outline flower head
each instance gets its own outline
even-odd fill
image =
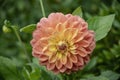
[[[86,22],[80,17],[78,16],[74,16],[70,14],[65,15],[61,13],[52,13],[47,17],[49,18],[43,18],[38,22],[36,30],[33,33],[33,39],[31,40],[31,44],[33,48],[33,50],[32,54],[39,59],[40,64],[46,66],[48,70],[50,70],[56,73],[68,73],[68,74],[74,71],[76,71],[83,68],[84,66],[89,60],[90,55],[95,47],[94,32],[90,30],[88,30],[88,26]]]

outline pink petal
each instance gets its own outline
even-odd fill
[[[61,62],[59,61],[61,60],[57,60],[55,64],[56,64],[56,68],[59,69],[63,66]]]
[[[88,24],[87,23],[83,21],[81,27],[82,25],[82,30],[81,31],[83,32],[88,31]]]
[[[45,55],[40,55],[39,58],[40,61],[44,61],[48,60],[48,57]]]
[[[66,18],[62,13],[51,13],[48,17],[48,19],[51,23],[51,27],[55,28],[58,23],[62,23],[65,22]]]
[[[30,42],[30,43],[33,47],[34,45],[37,41],[34,39],[33,38]]]
[[[47,39],[42,40],[42,38],[38,40],[35,44],[33,48],[33,51],[36,53],[41,53],[43,49],[48,43]]]
[[[48,63],[47,66],[48,71],[49,70],[53,70],[55,67],[55,63]]]
[[[41,53],[36,53],[33,51],[32,50],[32,55],[35,57],[39,58],[39,57]]]
[[[78,53],[81,57],[85,57],[88,53],[83,47],[79,47],[77,51]]]
[[[78,65],[77,67],[74,63],[74,66],[72,68],[73,71],[78,71]]]
[[[89,33],[84,39],[89,42],[92,42],[93,40],[93,34]]]
[[[64,72],[65,72],[67,68],[65,66],[61,66],[63,67],[58,70],[63,73]]]
[[[56,68],[54,68],[53,71],[56,75],[57,74],[59,73],[59,70]]]
[[[73,43],[76,43],[82,40],[84,37],[82,32],[79,32],[76,37],[75,37],[73,41],[75,42]]]
[[[84,65],[84,62],[82,57],[78,55],[77,58],[78,56],[78,63],[75,64],[79,66]]]
[[[92,42],[89,47],[89,48],[92,52],[93,50],[94,49],[96,45],[95,46],[95,42]]]
[[[45,28],[50,27],[50,21],[46,18],[42,18],[39,23],[38,25],[37,23],[37,28],[45,27],[47,27]]]
[[[87,57],[84,57],[84,62],[87,63],[90,61],[90,57],[89,56],[85,56]]]
[[[73,65],[72,61],[68,58],[67,59],[67,63],[64,65],[69,69],[70,69],[74,66]]]
[[[68,18],[72,17],[73,15],[70,14],[66,14],[65,17]]]
[[[76,55],[70,54],[70,59],[73,63],[77,63],[78,60],[77,59]]]
[[[47,65],[48,64],[48,60],[44,61],[40,61],[38,62],[42,65]]]
[[[81,40],[78,44],[82,47],[88,47],[90,43],[91,42],[89,42],[85,40]]]

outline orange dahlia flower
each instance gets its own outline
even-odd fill
[[[47,17],[49,18],[43,18],[38,22],[36,30],[33,33],[33,38],[31,41],[32,48],[33,50],[32,52],[33,56],[38,58],[41,65],[43,65],[47,67],[47,69],[52,71],[56,73],[68,73],[68,74],[74,71],[76,71],[83,68],[84,66],[89,60],[90,55],[95,47],[94,31],[88,30],[88,26],[86,22],[80,17],[78,16],[74,16],[71,14],[63,15],[65,14],[59,13],[52,13]]]

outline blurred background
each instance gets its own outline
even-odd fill
[[[113,71],[114,74],[120,74],[120,0],[43,0],[44,7],[45,9],[46,15],[48,15],[52,12],[61,12],[65,14],[70,13],[72,13],[77,7],[81,6],[84,14],[83,15],[84,19],[86,20],[94,16],[103,16],[111,14],[115,14],[115,18],[112,28],[107,36],[103,39],[97,42],[97,44],[96,48],[91,57],[92,57],[93,60],[91,64],[89,65],[92,65],[83,72],[84,76],[89,75],[91,76],[91,74],[96,76],[100,75],[102,71],[104,71],[108,70]],[[39,21],[42,16],[41,8],[40,5],[39,0],[0,0],[0,56],[3,56],[9,58],[20,68],[21,68],[27,63],[26,56],[23,52],[21,48],[20,49],[20,44],[17,39],[14,33],[13,32],[7,33],[3,32],[2,29],[2,28],[4,24],[4,20],[9,20],[12,24],[17,25],[21,28],[27,25],[35,23],[33,24],[35,24]],[[25,45],[30,58],[32,61],[31,48],[31,47],[29,43],[32,38],[32,35],[30,34],[25,33],[21,32],[23,33],[19,33],[21,37],[23,42]],[[4,78],[4,73],[0,71],[0,80],[10,80]],[[118,78],[116,79],[110,79],[113,80],[117,80]],[[44,80],[46,79],[42,79],[40,80]],[[0,67],[2,66],[1,64]],[[13,80],[15,79],[10,79]]]

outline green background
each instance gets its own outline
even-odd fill
[[[103,39],[97,42],[97,45],[91,57],[91,62],[87,65],[83,71],[80,71],[76,73],[71,74],[70,76],[65,74],[61,75],[64,77],[61,79],[66,80],[99,80],[97,79],[104,80],[118,80],[120,76],[120,0],[43,0],[44,7],[45,9],[46,15],[48,15],[52,12],[61,12],[65,14],[70,13],[72,13],[77,7],[81,6],[83,12],[83,16],[85,20],[86,20],[94,16],[103,16],[111,14],[115,14],[115,19],[111,29],[107,36]],[[45,70],[40,67],[41,71],[39,73],[39,69],[35,67],[34,68],[36,72],[32,74],[31,67],[31,66],[25,65],[28,63],[26,58],[27,58],[20,47],[22,47],[21,46],[13,32],[8,33],[2,32],[2,28],[4,24],[4,20],[8,20],[13,24],[19,26],[19,28],[21,28],[27,25],[31,24],[35,24],[42,18],[42,14],[40,5],[39,0],[0,0],[0,56],[6,57],[10,59],[4,61],[6,62],[2,62],[2,57],[0,60],[0,80],[49,80],[59,80],[60,76],[53,75],[49,75],[52,73]],[[34,58],[32,56],[30,42],[31,38],[32,40],[32,36],[33,35],[22,32],[21,31],[20,35],[24,44],[25,44],[27,51],[31,60],[34,64],[36,62]],[[10,70],[14,71],[17,66],[17,69],[18,73],[14,72],[17,74],[22,71],[23,73],[22,78],[18,79],[18,77],[14,79],[15,75],[12,75],[11,71],[8,70]],[[29,75],[31,79],[27,79],[28,75],[27,76],[25,70],[28,70]],[[4,68],[6,66],[9,68]],[[16,65],[14,67],[13,63],[14,64]],[[39,77],[37,79],[36,75],[37,76]],[[21,75],[18,76],[21,77]],[[47,78],[42,78],[45,77]]]

